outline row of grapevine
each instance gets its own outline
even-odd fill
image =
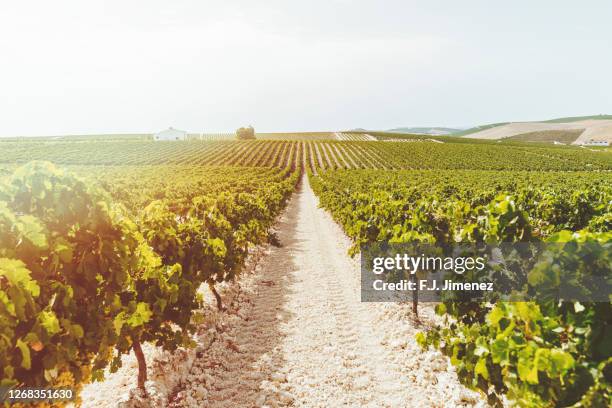
[[[214,197],[226,192],[237,191],[254,194],[258,194],[280,182],[293,171],[290,167],[282,171],[272,168],[226,167],[221,171],[216,167],[160,165],[158,166],[119,166],[108,168],[104,168],[100,166],[86,166],[74,167],[70,169],[87,178],[90,182],[98,184],[111,194],[112,198],[126,206],[132,212],[145,207],[155,200],[164,200],[174,212],[188,207],[194,198],[200,196],[207,196]]]
[[[294,189],[300,173],[288,167],[280,171],[272,169],[226,168],[221,175],[212,168],[165,166],[155,168],[122,166],[103,174],[94,166],[76,168],[85,178],[78,177],[47,162],[34,162],[16,169],[0,186],[0,386],[78,387],[84,382],[100,379],[106,366],[115,371],[120,366],[122,354],[134,351],[139,364],[138,386],[143,389],[146,378],[146,363],[140,344],[150,342],[167,350],[190,345],[201,303],[200,286],[234,279],[248,255],[249,248],[267,239],[268,229]]]
[[[231,140],[236,139],[236,133],[201,133],[199,134],[189,135],[190,140],[191,139],[207,141]]]
[[[558,279],[580,285],[602,272],[611,285],[610,264],[612,236],[612,181],[607,173],[588,172],[564,173],[548,173],[513,171],[346,171],[322,171],[310,180],[324,207],[329,210],[355,243],[351,253],[358,253],[360,244],[379,242],[405,243],[426,242],[438,244],[486,242],[553,242],[562,247],[545,262],[532,266],[530,257],[522,261],[530,268],[528,287],[534,301],[517,303],[448,299],[437,306],[436,311],[447,319],[447,323],[417,335],[417,341],[424,347],[436,346],[451,359],[462,383],[485,394],[490,404],[502,407],[504,398],[524,407],[556,406],[605,407],[612,405],[612,351],[609,340],[612,333],[612,302],[559,302],[547,294],[554,289],[549,281],[541,279],[542,271],[558,274]],[[590,267],[583,266],[588,259]]]
[[[538,146],[530,147],[489,144],[445,143],[424,142],[420,143],[352,142],[344,141],[263,141],[259,140],[243,141],[193,141],[164,143],[149,141],[130,140],[126,141],[32,142],[0,142],[0,164],[25,163],[32,160],[47,160],[64,165],[156,165],[161,164],[194,165],[274,166],[287,163],[286,155],[295,149],[307,155],[306,163],[313,172],[335,169],[447,169],[575,171],[582,170],[612,170],[612,153],[573,148],[563,149]],[[290,166],[300,166],[294,161]]]
[[[164,164],[187,165],[229,165],[252,166],[272,166],[276,163],[286,163],[285,156],[279,159],[278,154],[288,154],[291,150],[288,145],[295,142],[230,141],[210,142],[193,141],[179,142],[115,141],[117,142],[6,142],[0,145],[1,157],[0,162],[7,164],[24,163],[34,160],[46,160],[63,165],[105,165],[109,166],[126,165],[159,165]]]
[[[411,169],[451,169],[551,171],[612,170],[612,154],[604,152],[585,152],[581,149],[559,149],[540,147],[526,148],[522,146],[508,146],[489,144],[466,144],[440,143],[424,139],[417,143],[355,142],[303,142],[305,152],[308,156],[306,163],[311,171],[315,174],[325,170],[346,169],[375,169],[388,170]]]
[[[378,141],[375,137],[370,135],[366,133],[362,133],[340,132],[336,132],[336,135],[338,140],[347,141]]]
[[[262,140],[268,140],[291,141],[297,142],[302,141],[325,141],[332,140],[336,139],[336,138],[333,132],[293,132],[271,133],[262,133],[256,132],[256,138]]]
[[[435,169],[532,170],[546,171],[557,170],[610,170],[612,166],[612,156],[605,153],[590,152],[585,156],[582,149],[558,149],[541,147],[525,148],[521,147],[486,144],[419,143],[370,143],[364,144],[384,158],[395,168]]]

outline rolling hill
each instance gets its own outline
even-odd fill
[[[440,127],[401,127],[388,130],[389,132],[400,133],[418,134],[431,135],[450,135],[455,134],[462,131],[463,129],[456,128]]]
[[[565,143],[581,144],[592,139],[612,142],[612,115],[596,115],[594,116],[581,116],[560,118],[536,122],[503,122],[475,127],[453,134],[457,136],[465,136],[471,138],[493,140],[511,138],[527,141],[533,141],[552,142],[557,141]]]

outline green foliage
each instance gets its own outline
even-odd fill
[[[69,373],[77,385],[87,379],[89,370],[98,370],[105,366],[116,337],[112,329],[112,320],[124,307],[118,300],[133,275],[138,262],[136,252],[137,234],[133,227],[110,202],[109,197],[102,191],[69,174],[62,172],[50,164],[34,162],[17,170],[0,190],[0,296],[2,308],[0,315],[0,359],[3,369],[1,382],[8,385],[19,384],[42,386],[55,383],[63,373]]]
[[[529,252],[513,259],[530,272],[522,283],[534,302],[498,302],[494,304],[466,299],[450,298],[436,306],[437,313],[446,317],[446,324],[416,335],[416,341],[423,347],[436,347],[449,357],[462,383],[485,394],[490,404],[500,406],[504,395],[517,406],[532,407],[551,406],[607,407],[611,405],[612,362],[612,302],[561,302],[557,299],[559,283],[586,298],[597,289],[592,284],[594,276],[602,277],[605,285],[612,285],[610,270],[611,235],[609,231],[612,197],[610,177],[594,173],[541,173],[472,171],[436,172],[342,171],[324,172],[310,180],[322,203],[355,241],[352,253],[358,252],[360,244],[379,242],[429,242],[437,244],[483,242],[552,242],[551,248],[534,266]]]
[[[172,171],[147,189],[141,172],[126,172],[124,178],[101,180],[111,193],[100,188],[92,176],[86,181],[45,162],[33,162],[16,170],[0,188],[0,385],[51,386],[70,385],[78,388],[85,381],[102,378],[103,369],[110,363],[112,372],[121,365],[120,356],[146,341],[169,350],[191,345],[191,335],[195,328],[193,320],[202,302],[197,290],[204,282],[219,282],[234,279],[248,254],[248,249],[267,238],[267,231],[293,190],[300,174],[289,167],[280,172],[264,169],[250,172],[231,170],[219,177],[224,192],[219,194],[201,178]],[[266,180],[253,188],[258,176]],[[160,175],[154,173],[147,176],[154,180]]]
[[[255,131],[253,127],[251,126],[247,126],[249,127],[242,127],[236,130],[236,138],[240,140],[256,139],[255,138]]]
[[[469,139],[454,136],[412,137],[413,142],[381,141],[329,141],[335,137],[329,131],[318,134],[257,134],[257,138],[274,140],[234,140],[204,141],[194,140],[189,143],[158,144],[152,141],[123,139],[104,141],[81,140],[77,142],[62,140],[37,140],[1,141],[0,146],[0,162],[7,165],[27,163],[32,160],[46,160],[66,166],[104,166],[104,172],[112,171],[108,166],[175,165],[193,167],[213,165],[222,165],[284,168],[289,160],[294,167],[304,164],[316,173],[320,169],[350,168],[367,169],[425,169],[575,171],[612,170],[612,152],[584,149],[574,146],[559,146],[507,141],[503,142]]]

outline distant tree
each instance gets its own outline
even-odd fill
[[[247,126],[249,127],[243,127],[239,128],[236,132],[236,138],[240,140],[256,139],[255,138],[255,131],[253,127],[251,126]]]

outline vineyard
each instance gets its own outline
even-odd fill
[[[610,285],[610,230],[612,226],[612,180],[608,173],[549,173],[509,171],[439,171],[390,172],[374,171],[344,171],[326,172],[313,179],[312,184],[324,207],[329,209],[355,243],[350,253],[358,253],[359,245],[377,242],[405,243],[424,242],[442,245],[459,242],[530,242],[539,241],[563,243],[563,247],[550,262],[539,267],[550,268],[555,265],[556,273],[583,284],[598,273],[604,273]],[[549,297],[552,283],[544,279],[528,283],[537,301],[495,304],[452,298],[435,308],[449,323],[417,335],[417,340],[425,348],[438,346],[456,367],[461,382],[470,388],[482,390],[491,405],[502,406],[505,397],[521,406],[610,406],[611,397],[612,352],[609,341],[612,330],[612,303],[559,302]],[[580,269],[581,261],[596,256],[604,266],[603,271]],[[605,246],[601,251],[587,248],[598,243]],[[536,276],[537,266],[530,275]]]
[[[214,284],[234,280],[253,246],[273,239],[267,232],[296,185],[299,175],[295,165],[298,153],[291,144],[262,144],[240,157],[252,157],[248,163],[276,166],[252,168],[226,166],[221,173],[216,167],[204,167],[193,161],[201,151],[180,150],[169,163],[188,161],[191,165],[130,166],[129,152],[123,156],[115,154],[131,143],[114,144],[102,159],[96,150],[111,146],[106,143],[75,142],[72,149],[62,145],[46,150],[35,142],[23,154],[39,153],[44,159],[71,166],[67,172],[48,162],[33,162],[19,167],[19,155],[11,154],[14,163],[0,190],[0,219],[2,243],[0,247],[0,353],[3,386],[26,384],[30,386],[79,387],[85,382],[100,379],[105,368],[115,371],[120,366],[122,353],[135,352],[139,365],[138,385],[142,390],[147,379],[147,365],[141,347],[141,343],[152,343],[167,350],[190,345],[202,299],[197,289],[203,284],[208,284],[216,295]],[[225,149],[212,157],[211,166],[219,159],[229,165],[246,146],[215,144],[207,152]],[[161,162],[167,151],[162,149],[150,162]],[[112,167],[82,164],[107,163],[113,155]]]
[[[454,142],[439,138],[399,144],[376,133],[350,132],[256,134],[259,140],[236,141],[231,134],[201,134],[179,142],[154,142],[143,137],[9,140],[0,143],[0,386],[71,386],[77,389],[120,369],[123,354],[135,353],[138,363],[137,388],[145,390],[149,367],[141,345],[150,343],[169,352],[193,346],[193,335],[208,317],[202,314],[202,286],[210,288],[220,311],[225,305],[215,285],[237,281],[250,254],[257,245],[278,245],[278,238],[270,231],[301,182],[311,185],[320,202],[352,241],[349,255],[359,255],[360,245],[378,242],[480,243],[485,242],[523,242],[600,243],[602,252],[573,252],[573,258],[561,254],[550,262],[568,274],[579,269],[578,280],[596,272],[578,268],[582,259],[597,257],[602,265],[609,261],[612,220],[612,152],[536,145]],[[447,300],[435,308],[444,321],[414,337],[424,350],[436,348],[449,358],[462,385],[480,391],[490,405],[548,406],[605,407],[612,403],[612,303],[555,303],[542,296],[540,301],[514,303]],[[530,283],[536,294],[545,294],[544,283]],[[265,281],[268,288],[280,283]]]
[[[328,141],[201,141],[197,140],[174,143],[156,143],[149,141],[130,140],[109,142],[89,141],[68,142],[62,141],[8,141],[0,143],[0,164],[11,165],[37,160],[46,160],[62,165],[185,165],[208,166],[220,165],[265,167],[276,166],[308,167],[315,173],[330,169],[380,169],[384,170],[423,169],[521,170],[540,171],[577,171],[612,170],[612,152],[593,152],[585,149],[514,145],[422,142],[407,146],[403,143]]]
[[[336,139],[335,135],[331,132],[297,132],[293,133],[256,133],[256,138],[264,140],[271,140],[294,141],[303,141],[307,140],[314,141],[321,141],[332,140]]]
[[[230,140],[234,140],[236,137],[234,133],[203,133],[199,134],[188,135],[188,140],[194,140],[211,141]]]
[[[375,137],[370,135],[366,133],[336,132],[335,135],[336,135],[338,140],[347,141],[378,141]]]

